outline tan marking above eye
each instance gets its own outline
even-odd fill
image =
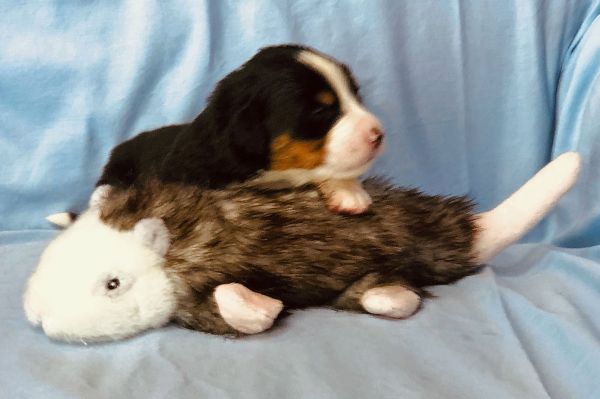
[[[271,170],[304,169],[312,169],[321,165],[325,157],[325,139],[313,140],[298,140],[293,138],[286,132],[277,137],[271,144]]]
[[[330,105],[334,104],[336,100],[335,96],[332,92],[328,91],[320,91],[316,96],[316,101],[324,105]]]

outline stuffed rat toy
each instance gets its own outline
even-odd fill
[[[253,334],[269,329],[284,307],[289,309],[321,306],[404,319],[418,310],[427,286],[450,283],[477,272],[480,266],[535,225],[574,184],[581,163],[578,153],[566,153],[551,162],[515,193],[492,211],[475,215],[471,201],[463,197],[427,196],[417,191],[391,187],[377,180],[366,181],[365,187],[375,201],[369,213],[352,217],[329,213],[318,201],[318,192],[312,188],[269,190],[246,184],[219,190],[202,191],[195,187],[153,182],[123,190],[101,185],[93,195],[89,208],[50,244],[43,253],[38,267],[29,280],[24,298],[27,318],[54,339],[81,342],[121,339],[173,321],[183,326],[210,333],[228,335]]]

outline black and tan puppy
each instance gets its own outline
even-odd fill
[[[113,151],[97,184],[126,187],[152,179],[168,183],[185,183],[207,188],[222,188],[230,184],[255,179],[263,183],[280,182],[295,186],[311,183],[319,185],[331,209],[348,213],[362,213],[372,202],[357,180],[368,168],[382,148],[383,131],[379,120],[365,109],[358,93],[358,85],[347,67],[331,58],[310,48],[293,45],[265,47],[238,69],[232,72],[219,82],[200,115],[190,124],[169,126],[143,133],[117,146]]]

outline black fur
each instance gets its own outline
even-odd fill
[[[119,187],[126,187],[153,179],[169,182],[186,183],[208,188],[221,188],[231,183],[245,181],[270,166],[270,143],[284,132],[296,139],[316,139],[323,138],[341,115],[338,101],[326,106],[314,100],[318,92],[332,89],[321,75],[297,61],[296,57],[301,50],[316,51],[302,46],[286,45],[264,48],[240,68],[234,71],[219,82],[209,99],[207,106],[191,124],[169,126],[143,133],[119,145],[114,149],[97,185],[108,184]],[[347,73],[352,88],[357,92],[358,87],[346,66],[342,66]]]

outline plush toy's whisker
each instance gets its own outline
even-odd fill
[[[474,243],[474,249],[479,263],[484,263],[490,259],[506,247],[519,239],[539,222],[556,204],[560,199],[574,184],[579,173],[581,161],[580,155],[574,152],[568,152],[561,155],[547,165],[508,198],[492,210],[478,215],[477,223],[479,228],[479,233]]]

